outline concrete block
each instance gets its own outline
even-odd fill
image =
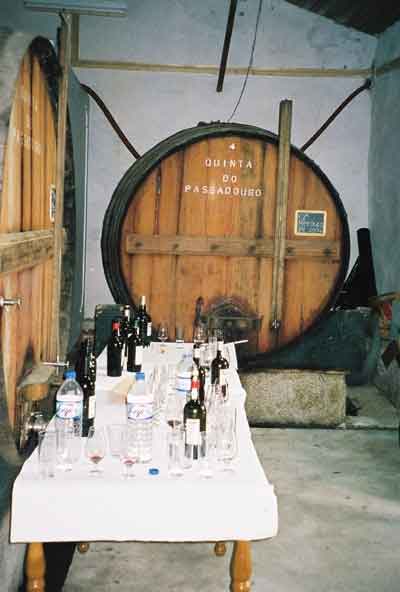
[[[346,394],[345,373],[338,371],[277,370],[269,369],[267,370],[241,374],[240,378],[247,393],[246,410],[249,421],[254,425],[297,426],[319,426],[336,427],[345,420],[345,408]]]

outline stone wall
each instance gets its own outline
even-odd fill
[[[399,179],[400,161],[399,139],[400,135],[400,69],[395,69],[375,77],[371,95],[372,101],[369,165],[369,220],[378,293],[400,292],[400,267],[399,263],[400,241],[400,183]],[[400,56],[400,23],[396,23],[379,37],[375,60],[376,69]],[[399,402],[400,372],[396,359],[386,368],[380,363],[379,365],[375,383],[396,406]],[[400,339],[400,309],[399,302],[393,302],[393,320],[389,339]]]

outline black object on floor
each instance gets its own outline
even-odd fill
[[[73,557],[76,545],[76,543],[62,542],[57,543],[44,543],[44,549],[46,564],[46,578],[45,588],[46,592],[61,592],[65,582]]]

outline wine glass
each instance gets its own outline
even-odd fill
[[[121,446],[121,450],[120,459],[122,463],[124,468],[123,477],[127,479],[136,477],[132,469],[134,464],[138,463],[139,457],[138,442],[136,430],[131,426],[126,426],[122,433]]]
[[[154,389],[154,418],[156,426],[160,423],[161,418],[165,413],[165,408],[168,395],[168,367],[164,364],[158,368],[158,381]]]
[[[216,356],[217,352],[217,337],[213,331],[211,334],[209,334],[207,346],[207,356],[210,360],[210,366],[212,361]]]
[[[166,321],[161,321],[158,327],[157,332],[157,337],[162,343],[161,349],[161,353],[165,353],[165,347],[164,343],[168,338],[168,325]]]
[[[231,410],[228,414],[225,409],[225,413],[219,416],[216,441],[216,447],[217,459],[219,462],[222,471],[235,471],[232,462],[236,457],[238,450],[237,446],[236,425],[236,410]]]
[[[169,475],[172,477],[183,477],[183,471],[184,443],[183,439],[184,433],[180,425],[170,430],[167,435],[168,457],[168,465]]]
[[[201,323],[195,325],[193,333],[193,342],[199,344],[205,343],[207,335],[207,331],[205,325]]]
[[[86,457],[90,460],[93,465],[89,473],[94,476],[98,476],[102,474],[102,470],[98,466],[104,457],[106,452],[106,440],[105,433],[103,428],[99,428],[95,429],[92,425],[89,429],[85,447],[85,453]]]
[[[181,401],[182,397],[174,393],[170,393],[167,399],[165,414],[165,417],[168,424],[172,429],[181,426],[183,419],[183,406]]]
[[[212,470],[214,447],[213,449],[212,440],[206,432],[201,432],[200,436],[201,438],[201,443],[199,451],[200,452],[199,463],[199,475],[203,478],[208,479],[213,477],[213,468]]]

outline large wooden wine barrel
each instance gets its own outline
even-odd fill
[[[27,35],[15,34],[10,37],[5,36],[1,58],[2,108],[0,124],[0,196],[0,296],[11,302],[0,308],[1,333],[0,346],[0,407],[1,452],[3,456],[15,457],[15,444],[18,440],[24,411],[20,393],[21,386],[27,375],[44,361],[51,361],[50,345],[53,327],[52,310],[54,263],[54,220],[57,142],[56,137],[56,107],[60,70],[55,52],[49,40],[40,37],[27,41]],[[74,206],[74,188],[71,152],[72,148],[69,137],[66,162],[65,204],[69,217]],[[67,315],[61,315],[61,357],[65,356],[68,333]],[[71,259],[70,247],[73,242],[73,226],[70,222],[65,240],[66,248],[64,255]],[[62,292],[66,300],[72,289],[64,285]],[[21,301],[17,305],[11,301]]]
[[[278,137],[266,130],[242,124],[210,124],[181,131],[152,148],[127,171],[114,192],[103,222],[102,251],[106,279],[116,302],[137,304],[140,294],[146,295],[154,322],[167,319],[171,328],[179,324],[184,325],[186,338],[191,339],[196,305],[201,307],[201,317],[209,319],[219,311],[229,327],[229,319],[247,325],[250,355],[274,351],[294,341],[316,323],[335,301],[347,271],[349,252],[349,234],[346,214],[337,192],[321,169],[299,150],[291,146],[287,216],[283,229],[276,215],[277,198]],[[285,246],[283,261],[282,319],[273,319],[272,298],[277,292],[273,276],[275,245],[278,235],[284,236]]]

